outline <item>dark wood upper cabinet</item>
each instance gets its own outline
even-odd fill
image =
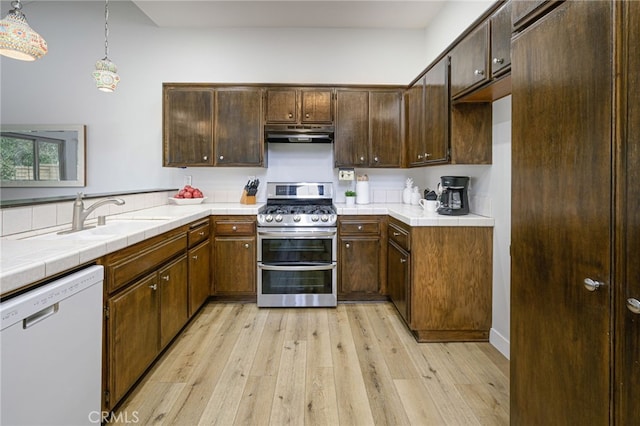
[[[215,129],[215,166],[263,166],[264,138],[262,128],[262,88],[247,87],[249,88],[220,88],[216,90]]]
[[[214,137],[214,125],[213,116],[215,92],[213,88],[173,87],[163,86],[163,165],[167,167],[196,166],[213,166]]]
[[[400,89],[345,89],[337,89],[336,96],[336,122],[334,148],[336,167],[348,166],[367,167],[400,167],[402,162],[401,118],[402,114],[402,98]]]
[[[455,98],[464,94],[483,84],[489,80],[490,74],[488,63],[489,31],[489,22],[485,21],[475,29],[457,45],[451,50],[451,96]]]
[[[554,7],[562,3],[565,0],[513,0],[509,3],[513,3],[512,7],[511,18],[513,25],[513,30],[518,31],[533,22]]]
[[[269,124],[331,124],[333,121],[333,89],[329,88],[291,88],[283,87],[281,88],[269,88],[266,93],[266,110],[265,121]]]
[[[490,19],[491,36],[490,47],[491,56],[490,54],[491,77],[495,78],[510,70],[511,62],[511,36],[512,32],[511,15],[512,1],[509,1],[496,12]]]

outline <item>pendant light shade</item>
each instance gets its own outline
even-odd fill
[[[120,78],[117,72],[117,67],[108,57],[108,0],[105,0],[105,57],[102,59],[96,62],[93,74],[98,90],[105,92],[111,92],[115,91],[116,87],[120,80]]]
[[[27,22],[25,15],[21,12],[22,6],[20,0],[11,2],[12,8],[4,19],[0,20],[0,54],[12,58],[25,61],[33,61],[45,55],[48,50],[46,40],[31,28]]]

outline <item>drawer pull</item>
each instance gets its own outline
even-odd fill
[[[205,235],[205,232],[204,231],[200,231],[199,233],[198,231],[198,235],[203,236]]]
[[[192,258],[192,259],[197,260],[198,258],[198,256],[197,255],[193,255]]]
[[[237,231],[237,226],[233,225],[235,226],[232,226],[232,230],[235,231]]]
[[[362,225],[358,225],[357,229],[360,231],[364,230],[363,229],[363,226]]]
[[[170,276],[168,275],[164,276],[161,277],[161,278],[166,281],[169,281],[170,280]]]
[[[394,231],[393,234],[393,236],[397,236],[396,237],[401,235],[401,233],[397,232]]]

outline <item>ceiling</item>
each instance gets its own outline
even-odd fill
[[[348,1],[332,0],[277,1],[265,0],[233,0],[229,1],[207,0],[133,0],[133,3],[159,27],[198,27],[202,28],[257,27],[356,28],[395,29],[424,29],[440,10],[447,0],[406,1],[398,0],[377,1],[363,0]]]

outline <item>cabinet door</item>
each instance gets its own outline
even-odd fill
[[[311,90],[302,89],[301,94],[301,109],[302,107],[301,121],[303,124],[310,123],[333,123],[332,93],[332,89],[321,90],[317,89]]]
[[[452,50],[451,57],[451,94],[453,98],[487,81],[489,75],[488,60],[489,38],[489,24],[486,22],[473,31]]]
[[[621,272],[617,297],[615,304],[618,316],[616,336],[620,336],[616,350],[618,354],[615,371],[617,372],[616,382],[620,397],[615,424],[622,425],[640,424],[640,406],[638,398],[638,389],[640,389],[640,313],[637,308],[637,301],[640,301],[640,263],[637,258],[640,251],[640,166],[640,97],[640,76],[638,72],[640,68],[640,2],[624,2],[624,13],[625,33],[627,37],[625,56],[626,66],[620,69],[627,86],[626,92],[627,113],[621,115],[625,121],[624,125],[626,129],[622,155],[626,160],[622,169],[620,181],[622,198],[621,218],[617,231],[623,235],[619,239],[625,243],[620,264],[625,266]]]
[[[257,268],[256,251],[256,237],[215,237],[214,276],[215,295],[256,295],[256,272]]]
[[[262,90],[255,88],[230,88],[228,89],[217,89],[215,114],[216,118],[215,145],[215,166],[263,166],[264,140],[261,121],[262,113]]]
[[[286,89],[269,89],[266,93],[266,122],[275,124],[280,123],[296,123],[298,120],[297,108],[298,100],[297,101],[298,91],[295,89]]]
[[[110,313],[108,326],[109,346],[109,385],[111,395],[110,399],[111,403],[119,401],[151,363],[155,358],[159,351],[158,304],[158,284],[157,273],[152,274],[141,279],[119,295],[110,299],[108,304]]]
[[[163,91],[163,166],[213,166],[214,128],[214,89],[173,87],[164,86]]]
[[[423,130],[424,122],[424,90],[425,78],[423,77],[405,92],[405,138],[407,150],[407,161],[409,166],[420,166],[424,164],[424,156],[426,149],[424,142]]]
[[[345,294],[352,294],[356,293],[367,294],[378,294],[380,287],[379,277],[380,271],[380,238],[377,236],[369,237],[340,237],[340,287],[339,292]]]
[[[388,275],[387,282],[389,297],[407,324],[410,324],[409,299],[409,285],[411,277],[410,270],[410,255],[393,241],[389,241],[387,254],[388,260],[387,268]]]
[[[335,163],[336,167],[345,166],[363,166],[368,165],[369,119],[369,96],[368,91],[364,90],[360,91],[352,90],[339,90],[337,93],[337,111],[334,146],[335,154]]]
[[[189,251],[188,255],[189,259],[189,318],[199,309],[209,296],[211,285],[211,253],[211,245],[208,240]]]
[[[161,347],[166,346],[187,322],[188,318],[188,304],[187,259],[185,254],[165,267],[158,271],[158,289],[160,296],[160,343]]]
[[[491,55],[490,59],[491,73],[492,77],[498,76],[510,69],[511,61],[511,53],[510,55],[512,30],[511,19],[511,9],[513,1],[509,1],[504,5],[490,18],[491,34]]]
[[[574,2],[565,2],[512,40],[512,112],[511,349],[511,424],[609,424],[611,379],[611,287],[612,165],[611,156],[613,80],[612,63],[612,2]],[[605,282],[605,286],[595,291],[587,291],[583,283],[586,278]],[[576,395],[576,389],[589,390]]]
[[[424,141],[423,162],[430,163],[443,163],[448,161],[449,139],[450,106],[449,85],[449,59],[446,57],[440,61],[425,74],[424,97],[424,112],[422,117],[424,124],[424,132],[423,137]]]
[[[370,140],[369,159],[370,166],[375,167],[401,167],[403,146],[401,138],[401,105],[402,99],[400,91],[371,91],[369,95],[369,124],[370,132],[369,136]]]

